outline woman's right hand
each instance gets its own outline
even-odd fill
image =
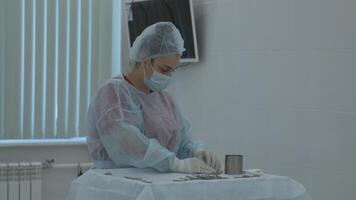
[[[171,170],[172,172],[183,173],[191,173],[189,174],[195,173],[197,173],[212,174],[217,172],[212,168],[204,163],[204,162],[197,158],[190,158],[182,159],[175,158],[175,160]]]

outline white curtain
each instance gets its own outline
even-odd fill
[[[91,98],[103,81],[111,77],[113,66],[115,60],[111,58],[117,49],[113,41],[117,42],[113,34],[113,27],[115,18],[113,6],[117,0],[0,0],[0,79],[0,139],[62,138],[84,136],[86,132],[85,123],[87,107]]]

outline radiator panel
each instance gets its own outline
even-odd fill
[[[0,200],[42,200],[42,183],[41,179],[42,167],[42,163],[0,163]]]

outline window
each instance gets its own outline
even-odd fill
[[[100,85],[107,79],[111,77],[113,72],[118,73],[120,51],[119,53],[120,22],[120,0],[0,0],[0,140],[9,139],[40,139],[81,137],[86,135],[85,121],[87,108],[92,97]]]

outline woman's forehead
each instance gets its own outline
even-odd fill
[[[165,56],[159,57],[155,59],[154,58],[154,63],[158,64],[167,65],[171,67],[175,67],[179,62],[180,58],[180,56],[175,56],[176,55],[172,56]]]

